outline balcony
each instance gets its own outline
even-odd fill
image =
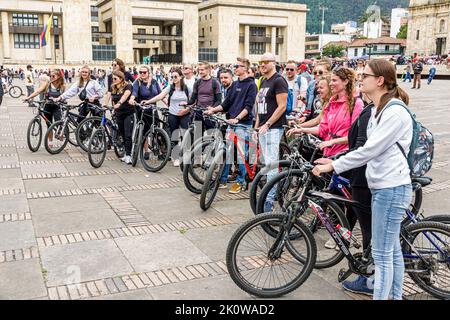
[[[27,26],[19,25],[9,24],[9,32],[13,34],[17,33],[26,34],[41,34],[43,31],[44,25],[40,24],[40,25],[31,26]],[[56,35],[60,35],[62,34],[62,30],[61,26],[52,26],[51,34]]]
[[[272,40],[270,36],[264,36],[254,35],[250,35],[249,38],[249,42],[271,43]],[[284,42],[284,37],[282,36],[277,36],[276,39],[276,43],[279,44],[283,44]],[[241,33],[239,37],[240,44],[241,42],[242,44],[245,40],[245,34]]]
[[[177,32],[177,34],[175,35],[155,34],[144,34],[134,33],[133,35],[133,39],[136,40],[146,40],[165,41],[182,41],[183,39],[182,34]]]

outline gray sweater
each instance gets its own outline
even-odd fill
[[[395,142],[399,142],[406,154],[408,155],[412,138],[412,120],[410,114],[400,105],[393,105],[384,110],[379,125],[377,119],[375,118],[376,108],[372,107],[372,114],[368,124],[367,131],[368,140],[365,145],[333,162],[333,167],[338,174],[367,164],[366,176],[368,181],[368,185],[370,189],[382,189],[395,187],[411,183],[409,166],[405,157]]]

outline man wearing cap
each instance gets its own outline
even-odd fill
[[[279,145],[284,130],[282,125],[286,125],[286,117],[285,113],[288,95],[288,84],[284,78],[276,72],[276,61],[275,56],[271,53],[265,53],[261,58],[260,64],[261,73],[264,78],[261,82],[256,101],[256,117],[255,128],[259,130],[259,139],[265,164],[273,163],[279,160]],[[274,187],[269,193],[264,208],[265,212],[271,212],[276,189]],[[277,174],[277,169],[269,171],[267,179],[269,181]]]
[[[307,80],[308,84],[309,84],[312,79],[312,77],[308,70],[308,66],[305,64],[301,64],[299,68],[299,70],[300,76],[304,77]]]

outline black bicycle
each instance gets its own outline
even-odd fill
[[[39,150],[42,140],[42,121],[44,121],[48,127],[50,122],[44,110],[45,105],[49,102],[46,99],[41,101],[35,101],[31,102],[32,110],[35,115],[29,123],[27,130],[27,143],[28,147],[31,152],[36,152]]]
[[[157,172],[163,169],[169,160],[171,153],[171,144],[169,135],[165,129],[164,131],[165,120],[160,120],[157,114],[158,110],[162,112],[164,117],[166,112],[168,112],[167,108],[161,108],[154,105],[145,106],[145,105],[136,104],[137,108],[141,108],[140,117],[138,120],[136,116],[135,125],[133,129],[133,141],[131,154],[132,160],[132,166],[136,165],[139,157],[144,168],[148,171],[153,172]],[[150,128],[145,134],[144,132],[146,116],[150,121]],[[152,113],[146,113],[145,110],[150,110]]]
[[[100,168],[105,159],[107,150],[113,147],[116,155],[119,158],[124,157],[125,153],[124,142],[121,134],[119,134],[119,129],[115,119],[116,118],[113,112],[113,107],[107,107],[107,109],[111,114],[111,119],[106,118],[106,111],[103,115],[101,124],[98,128],[93,130],[89,141],[88,152],[88,158],[91,165],[95,168]]]

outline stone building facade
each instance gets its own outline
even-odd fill
[[[411,0],[409,9],[407,47],[407,54],[410,55],[417,53],[422,56],[427,56],[437,54],[443,55],[450,53],[450,0]]]
[[[280,61],[286,61],[291,58],[300,59],[304,58],[304,45],[307,9],[305,5],[252,0],[114,0],[0,0],[0,63],[8,65],[32,63],[38,65],[78,64],[91,63],[109,63],[115,57],[122,58],[127,64],[143,62],[144,58],[150,56],[153,62],[179,63],[184,62],[195,63],[203,59],[222,63],[233,62],[237,56],[244,56],[256,62],[262,52],[270,51],[276,54]],[[54,23],[51,33],[50,43],[44,47],[40,46],[39,39],[44,24],[53,12]]]

